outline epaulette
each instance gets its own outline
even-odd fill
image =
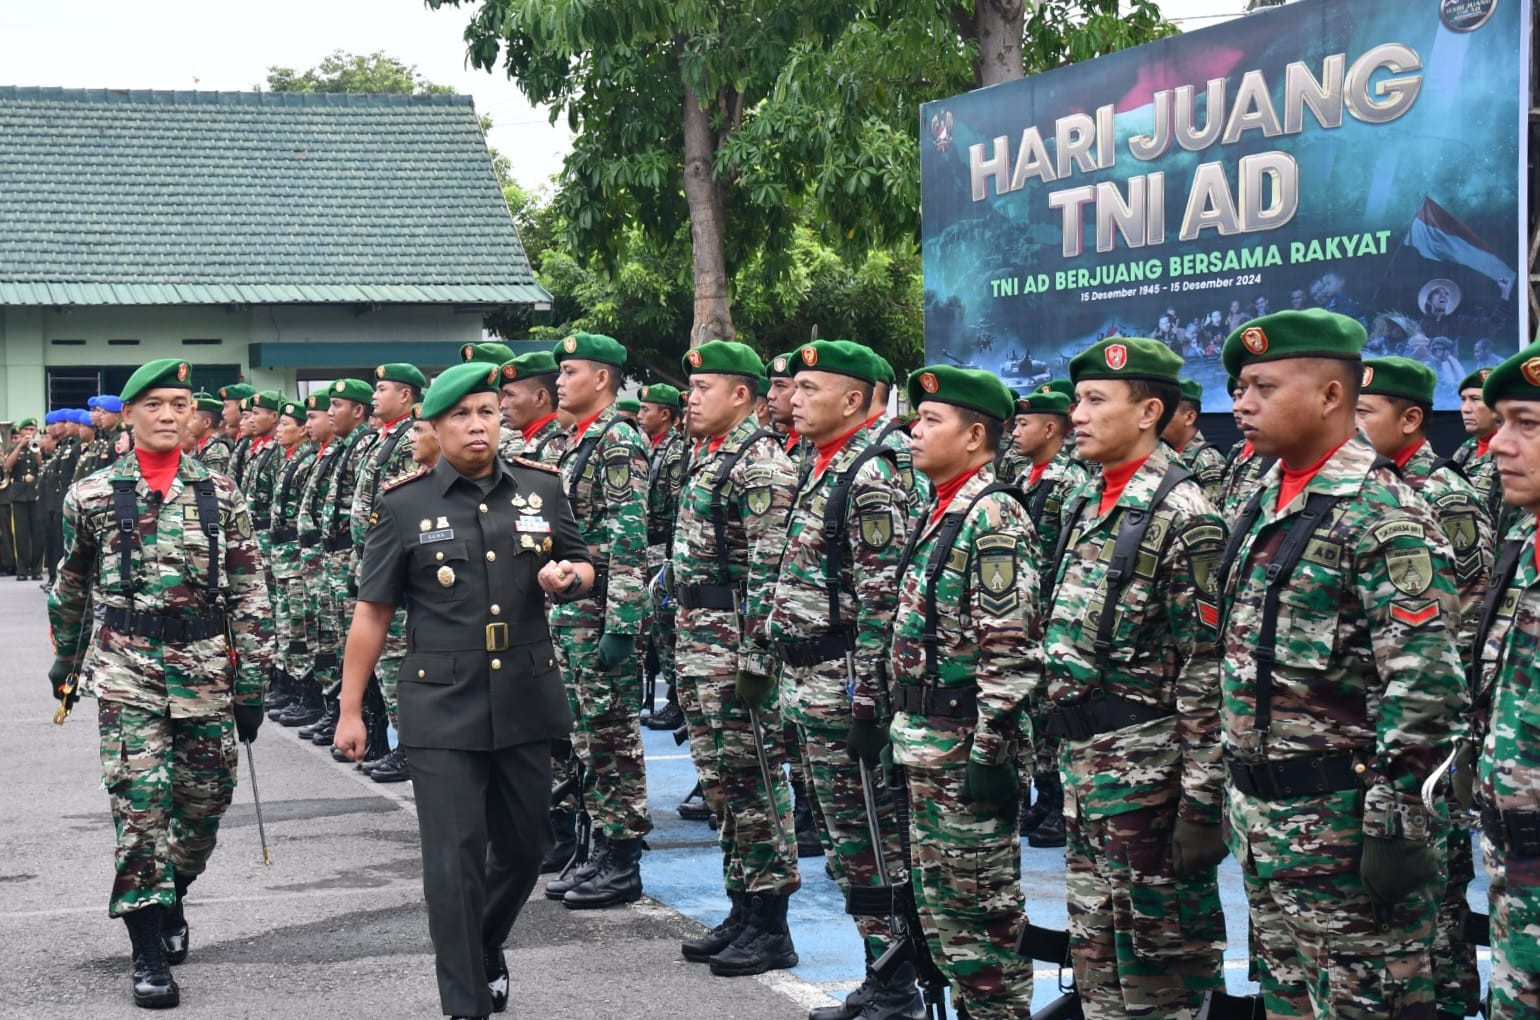
[[[427,476],[431,473],[428,469],[423,469],[411,474],[401,476],[381,486],[380,491],[382,493],[393,491],[398,488],[407,484],[421,479]]]
[[[512,464],[537,470],[556,475],[560,474],[558,467],[546,463],[528,459],[521,456],[505,457],[506,461]]]

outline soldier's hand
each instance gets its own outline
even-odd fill
[[[64,689],[66,683],[73,670],[70,664],[63,660],[56,659],[48,672],[52,696],[56,701],[66,697]],[[72,709],[79,698],[78,683],[68,694],[66,710]]]
[[[259,704],[254,706],[240,705],[235,705],[233,710],[235,727],[238,739],[244,743],[250,743],[254,741],[265,717],[263,707]]]
[[[570,561],[564,560],[558,562],[548,561],[540,570],[537,575],[537,579],[542,589],[549,594],[556,595],[564,594],[570,586],[575,573]]]
[[[1020,790],[1019,776],[1015,764],[1011,762],[995,765],[982,765],[969,760],[964,778],[963,795],[974,802],[976,807],[994,813],[1006,810],[1019,810]]]
[[[1371,898],[1381,905],[1390,906],[1401,903],[1411,895],[1432,885],[1439,873],[1439,852],[1431,843],[1420,840],[1365,835],[1363,841],[1360,876]]]
[[[601,668],[608,670],[619,666],[632,656],[635,646],[635,637],[630,635],[604,634],[598,642],[597,656]]]
[[[766,704],[775,686],[772,678],[763,674],[747,670],[738,670],[735,680],[735,690],[740,701],[749,708],[761,708]]]
[[[334,736],[334,746],[351,761],[357,762],[361,760],[365,752],[367,741],[366,729],[360,712],[344,712],[340,716]]]
[[[879,767],[882,750],[890,741],[887,727],[876,719],[862,718],[854,718],[848,731],[846,741],[846,752],[851,760],[864,763],[869,770]]]
[[[1173,871],[1177,878],[1191,877],[1207,871],[1217,866],[1228,853],[1223,838],[1221,826],[1202,824],[1178,817],[1172,835],[1171,852]]]

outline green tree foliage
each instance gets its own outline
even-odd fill
[[[413,65],[408,65],[380,51],[367,55],[351,54],[339,49],[327,56],[317,66],[298,74],[291,68],[272,66],[268,68],[267,89],[274,92],[407,94],[453,94],[453,88],[431,82],[422,76]]]

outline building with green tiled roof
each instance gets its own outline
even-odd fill
[[[114,392],[134,366],[154,357],[185,357],[207,388],[241,379],[293,393],[297,382],[361,373],[382,361],[412,361],[428,370],[455,362],[460,344],[482,340],[483,315],[508,306],[548,307],[550,296],[536,281],[494,174],[473,101],[465,96],[131,91],[4,87],[0,97],[0,419],[32,414],[47,406],[79,405],[90,392]]]

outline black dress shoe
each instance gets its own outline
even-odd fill
[[[510,977],[503,950],[499,947],[484,947],[484,965],[489,993],[492,999],[492,1012],[500,1013],[505,1011],[508,1005]]]

